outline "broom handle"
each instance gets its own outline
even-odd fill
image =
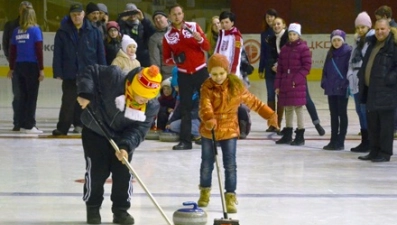
[[[123,164],[129,169],[129,170],[133,175],[149,197],[153,203],[157,208],[160,212],[165,220],[167,221],[168,225],[173,225],[173,224],[162,209],[160,205],[159,205],[145,185],[140,178],[128,161],[128,159],[124,157],[122,159]],[[95,114],[92,110],[88,105],[87,110],[90,115],[91,115],[95,122],[99,127],[116,152],[119,154],[120,150],[116,143],[111,139],[110,135],[107,131],[103,126],[103,125],[98,119]]]
[[[212,136],[212,140],[214,155],[216,164],[218,180],[219,185],[220,189],[220,193],[222,202],[223,215],[224,219],[228,219],[228,217],[226,207],[225,197],[223,192],[223,188],[221,174],[218,158],[217,143],[216,145],[215,133],[214,129],[211,130]]]

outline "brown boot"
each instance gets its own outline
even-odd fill
[[[279,105],[279,103],[277,103],[277,109],[278,123],[280,130],[278,132],[281,130],[281,124],[283,119],[284,111],[284,107]]]

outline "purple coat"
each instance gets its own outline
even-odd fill
[[[349,82],[347,78],[347,73],[349,66],[349,61],[352,49],[348,44],[344,43],[341,47],[332,51],[332,53],[327,53],[332,55],[332,57],[328,56],[328,54],[324,64],[322,78],[321,82],[321,86],[324,90],[324,94],[330,96],[336,95],[343,96],[343,95],[347,96],[347,89],[349,85]],[[337,71],[336,67],[338,68],[339,72]],[[334,65],[335,62],[336,68]],[[334,62],[333,64],[332,59]]]
[[[294,42],[289,42],[283,46],[280,52],[278,60],[277,73],[275,81],[275,89],[279,89],[279,104],[282,106],[301,106],[306,104],[306,84],[307,86],[306,77],[310,71],[312,62],[311,53],[306,43],[300,39]]]

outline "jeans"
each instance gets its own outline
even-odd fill
[[[267,93],[267,101],[270,102],[275,102],[276,100],[276,96],[274,86],[275,79],[275,75],[272,74],[275,73],[270,70],[272,69],[264,71],[266,72],[264,73],[269,75],[267,75],[265,81],[266,85]]]
[[[355,95],[354,93],[355,109],[357,114],[359,118],[360,128],[363,129],[367,130],[368,129],[367,120],[366,104],[364,104],[360,103],[359,94],[360,93],[356,93]]]
[[[237,181],[237,176],[236,153],[236,148],[237,138],[231,138],[233,139],[222,140],[218,141],[220,144],[222,151],[223,164],[225,171],[224,178],[225,176],[225,188],[226,192],[234,193],[236,189]],[[213,148],[213,144],[212,140],[202,137],[202,143],[201,147],[202,151],[201,156],[202,160],[200,168],[200,187],[211,187],[212,183],[212,174],[214,167],[215,158]]]
[[[193,119],[191,122],[191,134],[195,137],[199,137],[200,135],[199,131],[200,121],[199,119]],[[180,120],[176,120],[170,123],[170,130],[177,133],[180,133],[181,127],[181,120],[179,119]]]
[[[306,84],[306,106],[305,104],[307,111],[308,111],[311,118],[313,124],[315,125],[320,123],[320,122],[315,105],[310,96],[307,81]]]

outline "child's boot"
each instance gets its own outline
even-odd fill
[[[87,224],[101,224],[100,207],[101,206],[88,206],[87,204],[86,208],[87,214]]]
[[[237,205],[238,203],[236,198],[236,194],[234,193],[230,193],[229,192],[225,193],[226,204],[227,212],[228,213],[237,213],[236,203]]]
[[[199,187],[200,189],[200,196],[198,202],[198,206],[200,207],[204,207],[208,206],[210,199],[210,194],[211,188],[209,187],[205,188],[203,187]]]

